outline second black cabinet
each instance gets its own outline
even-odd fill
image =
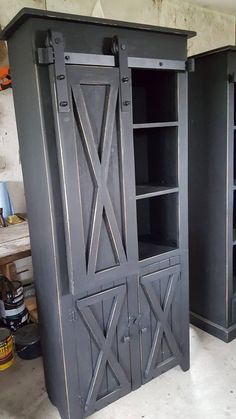
[[[195,56],[196,70],[189,76],[189,219],[190,241],[190,298],[191,322],[204,330],[227,342],[236,337],[236,224],[236,79],[236,48],[230,46]]]

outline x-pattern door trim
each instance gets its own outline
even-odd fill
[[[96,295],[79,300],[77,300],[77,307],[86,325],[94,340],[100,349],[90,387],[87,396],[85,406],[85,411],[93,411],[96,404],[98,392],[100,387],[107,362],[108,362],[120,385],[115,391],[123,394],[128,392],[131,386],[122,368],[112,350],[112,346],[116,330],[126,293],[126,285],[122,285],[112,289],[104,291]],[[98,303],[107,299],[113,299],[107,327],[106,338],[90,307],[94,304]],[[109,394],[105,397],[109,398]]]
[[[114,123],[116,112],[118,89],[118,74],[115,78],[113,72],[113,77],[107,78],[99,77],[99,74],[96,74],[96,81],[93,81],[92,85],[107,85],[108,91],[104,116],[101,143],[102,144],[101,161],[100,161],[96,147],[95,139],[82,89],[80,84],[91,84],[91,80],[85,78],[79,82],[81,83],[71,87],[75,104],[75,111],[80,124],[82,140],[84,144],[89,165],[95,186],[94,202],[91,220],[88,247],[88,252],[87,275],[93,275],[96,271],[96,266],[103,211],[105,212],[109,236],[112,244],[116,260],[119,265],[127,262],[123,244],[107,185],[107,180],[113,135]]]
[[[180,350],[169,325],[168,318],[172,302],[175,294],[176,288],[180,273],[179,267],[173,267],[159,272],[147,275],[141,278],[141,284],[143,289],[150,304],[150,306],[156,319],[156,327],[150,352],[144,374],[146,379],[150,377],[155,369],[157,359],[161,346],[161,342],[165,333],[168,342],[174,358],[179,362],[181,358]],[[162,309],[161,304],[153,285],[157,280],[167,280],[168,283],[165,295],[163,308]]]

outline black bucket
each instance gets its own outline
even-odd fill
[[[15,348],[17,353],[20,358],[27,360],[34,359],[40,356],[41,356],[40,334],[39,333],[38,325],[34,324],[31,324],[23,326],[15,332]]]

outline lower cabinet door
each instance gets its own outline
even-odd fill
[[[148,381],[164,372],[174,366],[180,363],[181,357],[180,349],[181,335],[181,286],[180,267],[179,265],[157,272],[151,273],[140,277],[140,290],[139,294],[140,302],[140,311],[141,315],[139,325],[140,323],[141,360],[142,375],[143,383]]]
[[[132,317],[128,308],[129,304],[126,283],[114,287],[76,301],[78,316],[75,334],[78,355],[77,359],[79,375],[79,395],[85,416],[89,415],[130,392],[132,388],[132,374],[131,367],[135,349],[141,356],[141,366],[142,384],[166,371],[181,362],[181,339],[183,335],[182,330],[181,282],[180,267],[178,265],[157,272],[146,274],[140,277],[139,294],[139,315]],[[134,333],[140,334],[140,347],[134,348],[132,344]],[[136,368],[141,369],[138,361]]]
[[[76,301],[79,319],[76,323],[76,333],[78,357],[79,383],[80,387],[79,394],[84,411],[84,415],[87,416],[119,398],[131,391],[130,350],[129,321],[127,298],[127,290],[126,283]]]

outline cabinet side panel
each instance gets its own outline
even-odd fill
[[[222,53],[196,59],[196,71],[189,76],[189,195],[190,267],[190,307],[191,311],[221,326],[226,326],[226,206],[226,183],[227,147],[227,91],[226,54]]]
[[[48,81],[46,76],[47,72],[47,66],[42,71],[41,76],[45,83],[45,97],[40,97],[39,87],[40,83],[35,62],[32,34],[30,21],[19,28],[8,42],[11,70],[13,80],[15,108],[26,197],[35,281],[38,300],[44,367],[47,390],[52,401],[59,409],[64,418],[69,418],[63,350],[62,330],[59,297],[66,292],[67,272],[64,244],[64,234],[61,222],[61,212],[60,190],[54,134],[52,126],[52,120]],[[47,121],[45,120],[41,106],[41,101],[47,101],[46,107]]]

